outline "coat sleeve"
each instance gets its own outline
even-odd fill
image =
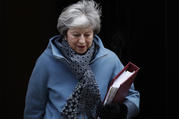
[[[45,111],[45,108],[48,97],[47,82],[48,76],[47,69],[45,67],[47,64],[42,60],[37,60],[36,64],[33,70],[30,78],[26,95],[25,105],[24,114],[24,119],[42,119]]]
[[[140,95],[140,94],[136,89],[135,91],[134,83],[132,83],[131,88],[130,87],[129,92],[125,99],[126,99],[124,102],[124,103],[127,107],[128,109],[128,113],[127,115],[128,119],[132,119],[131,118],[136,116],[139,112]],[[117,56],[116,56],[117,58],[115,67],[114,72],[114,73],[113,77],[117,75],[123,68],[124,67],[123,65]]]

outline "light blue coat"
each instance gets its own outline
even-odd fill
[[[26,100],[24,112],[24,119],[63,119],[60,113],[70,95],[74,90],[75,87],[79,80],[76,80],[74,75],[67,66],[66,60],[59,50],[54,46],[53,40],[61,37],[58,35],[51,38],[49,42],[48,46],[38,59],[36,63],[30,78],[26,96]],[[107,49],[103,46],[102,42],[98,36],[94,36],[94,40],[100,47],[98,52],[95,57],[91,62],[90,65],[95,75],[95,79],[99,86],[101,96],[101,100],[103,100],[107,91],[108,85],[111,79],[113,79],[115,75],[121,71],[124,66],[122,64],[115,53]],[[127,100],[124,102],[127,106],[129,111],[128,113],[128,117],[134,116],[138,112],[139,108],[139,92],[134,89],[134,85],[132,85],[129,94],[126,98]],[[79,119],[83,119],[84,117],[87,119],[84,114],[79,115]]]

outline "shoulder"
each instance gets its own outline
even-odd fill
[[[117,66],[120,70],[124,67],[123,64],[119,58],[116,53],[109,49],[105,48],[105,50],[107,54],[108,60],[110,63],[115,65],[116,68]]]
[[[105,48],[104,47],[104,51],[106,52],[108,58],[109,58],[113,61],[120,61],[120,60],[117,55],[116,53],[109,49]]]
[[[98,47],[99,45],[99,50],[97,56],[98,57],[99,56],[103,56],[104,55],[108,57],[109,58],[114,58],[111,60],[119,60],[117,55],[116,54],[116,53],[109,49],[105,47],[104,46],[102,40],[96,35],[95,34],[94,41],[97,45]]]
[[[49,49],[47,47],[40,55],[36,60],[35,65],[37,67],[39,67],[43,69],[47,69],[50,64],[51,66],[51,64],[53,61],[53,59]]]
[[[50,48],[46,48],[38,58],[36,61],[36,67],[41,68],[40,70],[43,70],[47,72],[51,72],[58,68],[58,69],[60,68],[64,68],[66,65],[65,66],[66,62],[64,58],[60,58],[56,57],[52,54],[52,50]]]
[[[104,48],[105,52],[109,55],[113,57],[117,57],[117,54],[111,50],[106,48]]]
[[[50,54],[48,50],[46,48],[40,55],[37,59],[37,61],[36,62],[41,64],[45,64],[49,61],[50,57]]]

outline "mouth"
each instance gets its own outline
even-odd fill
[[[85,46],[77,46],[81,49],[85,48]]]

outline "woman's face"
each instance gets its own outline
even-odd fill
[[[90,28],[83,28],[73,27],[75,28],[70,28],[67,32],[67,34],[66,39],[69,44],[74,51],[79,54],[83,54],[87,51],[89,47],[91,47],[93,40],[93,32],[92,28],[88,27]]]

